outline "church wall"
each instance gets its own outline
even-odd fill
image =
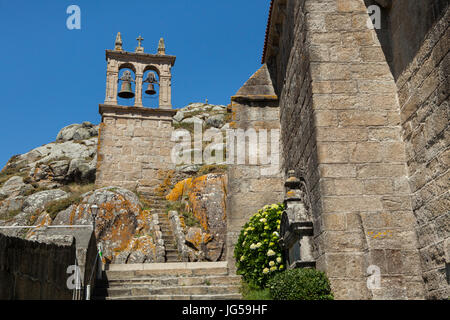
[[[412,196],[412,206],[417,222],[416,228],[418,236],[421,261],[428,299],[447,299],[450,294],[450,287],[446,276],[445,263],[450,263],[450,197],[449,188],[450,174],[449,170],[450,156],[450,109],[448,99],[449,92],[450,40],[450,12],[447,1],[413,1],[414,5],[405,0],[393,2],[392,9],[388,12],[389,18],[393,59],[391,63],[392,68],[398,76],[396,80],[401,111],[402,136],[406,146],[406,157]]]
[[[414,218],[407,175],[405,145],[401,138],[400,113],[395,82],[375,31],[366,28],[368,14],[363,0],[311,0],[301,1],[287,0],[276,53],[268,56],[266,60],[272,73],[280,100],[284,170],[305,171],[313,209],[314,222],[315,256],[318,268],[327,271],[336,299],[412,299],[424,297]],[[376,266],[381,273],[380,287],[368,287],[369,279],[368,266]]]

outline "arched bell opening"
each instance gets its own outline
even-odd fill
[[[118,104],[126,106],[134,106],[135,102],[135,84],[136,78],[134,68],[132,69],[128,66],[122,66],[119,70],[119,75],[118,80],[119,84],[118,89],[119,87],[118,94]]]
[[[144,105],[151,107],[159,108],[159,76],[157,72],[153,70],[148,70],[144,72],[142,93]]]

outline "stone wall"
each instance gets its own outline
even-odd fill
[[[76,256],[76,262],[79,267],[81,284],[84,289],[89,284],[91,288],[91,292],[94,290],[97,277],[98,266],[99,264],[97,260],[97,241],[92,228],[70,228],[72,227],[64,228],[60,227],[56,228],[49,228],[45,227],[33,229],[33,235],[27,240],[36,241],[40,243],[53,244],[70,244],[75,238]]]
[[[72,291],[68,289],[66,284],[68,279],[67,268],[75,263],[76,255],[76,250],[74,241],[71,245],[62,246],[29,241],[17,238],[9,237],[0,234],[0,300],[7,300],[11,299],[20,300],[31,299],[72,300]]]
[[[405,146],[401,138],[400,113],[395,82],[375,31],[367,29],[368,12],[363,0],[311,0],[293,1],[274,0],[265,57],[271,71],[280,101],[284,169],[305,173],[314,219],[315,256],[318,268],[328,273],[336,299],[411,299],[424,297],[414,218],[407,175]],[[381,273],[381,288],[368,288],[368,266],[377,266]]]
[[[450,12],[447,1],[416,1],[414,6],[409,5],[404,1],[395,1],[389,14],[393,55],[392,68],[398,74],[397,83],[401,114],[402,135],[406,145],[406,154],[412,197],[412,206],[417,222],[417,231],[424,278],[428,299],[447,299],[450,295],[450,287],[446,279],[445,262],[450,263],[450,197],[449,188],[450,174],[449,170],[450,156],[449,150],[450,140],[450,109],[448,99],[450,88],[449,82],[450,66],[450,30],[449,26]]]
[[[171,141],[172,131],[172,117],[176,112],[172,110],[153,109],[138,107],[125,107],[100,105],[100,111],[102,118],[99,133],[97,172],[96,183],[97,187],[118,186],[131,190],[154,195],[167,178],[174,165],[171,160],[171,153],[173,145]]]
[[[230,128],[236,130],[240,129],[247,133],[249,129],[254,129],[257,134],[267,129],[267,142],[263,148],[263,141],[258,139],[258,154],[265,148],[269,156],[273,154],[277,160],[270,159],[271,163],[267,164],[262,163],[259,157],[257,162],[253,164],[250,160],[250,145],[254,146],[251,139],[246,138],[245,162],[240,164],[236,156],[229,167],[228,172],[227,229],[227,259],[229,267],[235,269],[234,248],[243,226],[250,218],[254,214],[265,205],[282,202],[284,197],[284,188],[279,166],[271,166],[280,160],[278,133],[270,130],[280,130],[278,100],[274,92],[267,68],[265,64],[238,92],[232,99],[231,107],[232,117]],[[272,141],[272,134],[277,139]]]

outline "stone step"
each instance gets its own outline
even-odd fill
[[[142,296],[136,296],[114,297],[109,297],[105,299],[109,300],[242,300],[242,296],[239,294],[222,294],[220,295],[164,295]]]
[[[109,280],[108,283],[99,284],[99,288],[107,286],[109,288],[121,286],[131,286],[135,287],[144,286],[154,286],[158,287],[169,286],[186,286],[209,285],[239,285],[241,281],[241,276],[230,276],[203,276],[181,277],[143,277],[141,278],[127,279]]]
[[[173,239],[173,235],[171,231],[165,231],[167,232],[162,231],[163,233],[163,238],[168,238]]]
[[[178,286],[166,287],[168,286],[160,287],[144,286],[134,287],[136,286],[128,287],[117,287],[105,289],[106,293],[105,295],[109,297],[128,296],[141,296],[164,295],[183,295],[187,296],[194,295],[209,295],[232,294],[238,294],[239,292],[240,286],[236,285],[200,285],[196,286]]]
[[[166,257],[166,263],[170,263],[181,262],[182,260],[178,257]]]
[[[133,279],[140,277],[171,276],[192,276],[215,275],[228,275],[228,271],[227,262],[193,262],[189,263],[185,262],[181,262],[177,263],[161,263],[139,264],[117,264],[105,266],[105,273],[108,280]]]

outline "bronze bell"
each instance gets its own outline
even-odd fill
[[[155,89],[154,84],[150,83],[148,86],[147,90],[144,92],[149,95],[154,95],[156,94],[156,90]]]
[[[120,98],[129,99],[134,98],[135,94],[132,90],[132,86],[130,81],[122,81],[121,90],[118,94],[118,95]]]

